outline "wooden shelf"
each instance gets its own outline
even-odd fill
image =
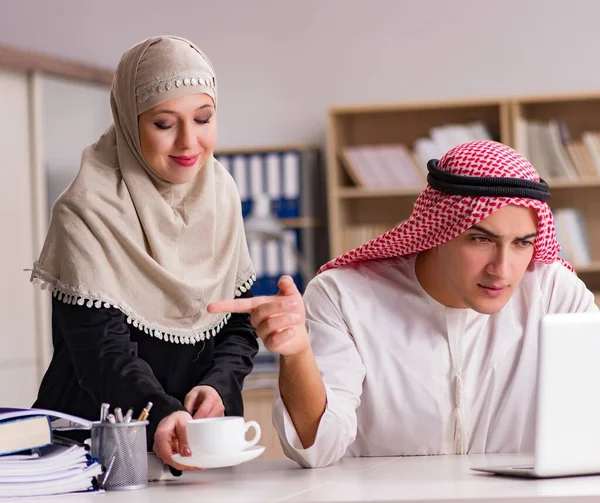
[[[272,405],[276,396],[276,392],[275,388],[270,389],[264,388],[259,389],[244,389],[242,393],[244,405],[244,417],[246,421],[252,420],[258,422],[262,431],[261,439],[260,443],[266,447],[265,451],[259,458],[265,460],[272,459],[281,459],[285,458],[279,440],[278,435],[272,423]]]
[[[420,187],[411,188],[403,187],[383,189],[372,189],[360,187],[342,187],[337,189],[339,197],[343,199],[351,199],[388,197],[417,197],[424,188]],[[600,176],[598,177],[588,177],[576,179],[555,179],[547,180],[551,190],[565,190],[580,189],[584,190],[600,188]]]
[[[596,261],[589,264],[579,266],[575,264],[572,264],[577,274],[600,274],[600,261]]]
[[[600,260],[585,266],[578,266],[573,264],[574,269],[579,277],[586,285],[591,291],[596,292],[597,301],[600,297]]]
[[[479,99],[447,100],[387,103],[377,103],[354,105],[330,106],[327,112],[331,115],[342,115],[346,114],[350,115],[380,113],[387,113],[402,112],[410,110],[421,111],[425,109],[446,109],[455,110],[458,108],[470,109],[477,108],[495,107],[507,100],[504,98],[490,97]]]
[[[223,156],[242,155],[260,154],[277,152],[296,151],[316,151],[317,147],[313,145],[303,144],[283,144],[283,145],[275,145],[259,146],[253,145],[253,146],[217,149],[214,153],[215,157]]]
[[[416,198],[422,190],[424,188],[401,188],[379,189],[367,189],[359,187],[343,187],[338,190],[339,197],[343,199],[359,199],[380,198],[403,197],[409,197]]]
[[[279,371],[278,365],[274,365],[273,368],[266,369],[262,369],[260,364],[254,366],[254,370],[244,379],[244,391],[255,390],[272,390],[277,388]]]
[[[284,228],[293,229],[307,229],[320,227],[324,224],[320,221],[312,217],[301,217],[297,218],[283,218],[278,220]]]
[[[554,179],[546,180],[550,187],[550,191],[557,190],[561,190],[568,189],[566,190],[577,189],[596,189],[600,188],[600,176],[596,177],[583,177],[576,179]]]

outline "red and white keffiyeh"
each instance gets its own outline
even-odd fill
[[[546,202],[522,197],[501,197],[453,195],[438,191],[428,184],[418,197],[408,220],[364,244],[328,262],[319,269],[318,273],[360,262],[413,254],[438,246],[453,239],[504,206],[511,204],[535,209],[538,216],[538,235],[534,247],[533,262],[550,263],[559,260],[572,271],[571,266],[559,257],[560,247],[556,237],[554,221],[550,208]],[[465,143],[452,148],[439,161],[437,168],[453,175],[496,178],[516,178],[537,182],[541,181],[540,176],[528,160],[512,148],[497,142],[485,140]]]

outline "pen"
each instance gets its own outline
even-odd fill
[[[126,414],[123,419],[124,424],[125,423],[129,423],[131,421],[133,414],[133,409],[131,408],[129,408]]]
[[[123,423],[124,421],[122,410],[120,407],[116,407],[114,410],[114,415],[118,423]]]
[[[108,414],[107,417],[107,421],[112,424],[115,424],[116,422],[115,416],[112,414]]]
[[[100,422],[105,422],[107,419],[108,412],[110,407],[110,404],[106,403],[102,403],[101,405],[100,418]]]
[[[104,489],[107,480],[110,475],[112,468],[116,458],[116,452],[115,452],[112,457],[107,469],[105,471],[103,475],[102,479],[100,483],[101,488]]]
[[[145,421],[148,417],[150,411],[153,405],[153,403],[152,402],[148,402],[144,409],[141,412],[137,419],[137,421]]]

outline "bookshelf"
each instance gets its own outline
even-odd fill
[[[389,228],[409,216],[416,197],[425,185],[425,178],[420,184],[409,187],[357,187],[349,173],[342,158],[342,151],[348,147],[402,144],[411,149],[419,138],[428,136],[432,129],[445,124],[467,124],[479,120],[486,125],[492,137],[504,142],[510,141],[510,108],[507,100],[452,101],[364,106],[334,107],[329,110],[328,125],[327,154],[328,207],[330,258],[339,255],[358,243],[350,243],[345,235],[347,230],[354,226],[373,226],[374,232],[382,226]]]
[[[583,233],[587,239],[585,243],[558,235],[563,248],[586,246],[588,250],[588,260],[578,263],[577,258],[569,258],[580,277],[592,291],[596,292],[597,302],[600,298],[600,134],[600,93],[562,95],[519,97],[511,100],[510,107],[512,146],[527,156],[546,178],[551,188],[552,197],[549,203],[557,221],[557,228],[562,224],[556,213],[569,207],[578,212]],[[559,125],[559,141],[564,147],[573,172],[557,167],[558,171],[546,169],[549,161],[544,162],[544,151],[553,151],[552,141],[542,135],[541,139],[531,133],[525,125],[535,124],[546,125],[552,122]],[[589,167],[577,167],[579,156],[568,149],[574,148],[584,148]]]
[[[600,131],[600,93],[556,96],[544,96],[432,102],[385,104],[379,105],[331,107],[328,112],[327,163],[329,237],[329,257],[333,258],[392,227],[409,216],[416,198],[426,184],[423,174],[421,184],[384,184],[367,186],[357,184],[356,167],[349,164],[347,153],[359,147],[380,149],[384,146],[402,144],[408,148],[416,169],[423,169],[422,155],[417,155],[417,141],[423,137],[435,139],[434,131],[449,126],[467,129],[474,123],[484,124],[490,138],[512,146],[526,155],[537,167],[540,162],[530,159],[542,155],[554,155],[556,146],[547,139],[541,144],[529,141],[531,134],[527,126],[531,123],[548,124],[554,122],[555,141],[560,131],[560,144],[568,161],[575,162],[576,151],[568,149],[598,146],[597,152],[588,155],[586,169],[570,167],[571,172],[565,174],[557,167],[544,176],[550,185],[552,193],[551,206],[554,211],[575,210],[585,232],[589,259],[579,264],[571,260],[581,278],[592,291],[600,292],[600,133],[596,139],[595,133]],[[598,170],[594,172],[594,159]]]

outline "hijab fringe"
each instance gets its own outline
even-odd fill
[[[216,336],[227,323],[231,317],[231,313],[224,314],[219,320],[210,327],[189,335],[195,330],[171,330],[155,326],[136,317],[128,307],[101,298],[95,295],[81,295],[76,289],[62,284],[57,280],[49,277],[37,268],[33,270],[31,282],[42,290],[47,290],[59,301],[68,304],[99,308],[113,308],[117,309],[127,316],[126,322],[146,334],[168,342],[182,344],[195,344],[200,341],[204,341]],[[252,273],[248,279],[240,279],[235,291],[235,298],[250,290],[257,277]]]

